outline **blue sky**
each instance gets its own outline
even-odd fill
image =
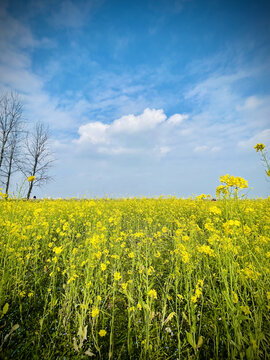
[[[172,195],[184,197],[194,194],[208,193],[214,195],[219,176],[227,174],[244,177],[254,189],[249,192],[249,197],[268,196],[270,185],[265,176],[262,162],[253,147],[258,141],[270,146],[270,1],[171,0],[139,1],[80,0],[46,1],[4,1],[0,4],[0,91],[15,90],[22,96],[26,118],[30,125],[38,120],[49,124],[51,131],[51,145],[56,161],[51,172],[55,180],[35,192],[39,196],[65,197],[70,196],[139,196]]]

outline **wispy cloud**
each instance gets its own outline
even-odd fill
[[[59,5],[55,7],[55,2],[54,5],[54,10],[52,16],[48,19],[51,24],[56,27],[73,28],[79,28],[89,21],[89,17],[92,15],[91,12],[98,5],[98,1],[93,0],[91,1],[84,1],[76,2],[69,0],[62,0]]]
[[[266,145],[268,149],[270,146],[270,128],[269,128],[257,133],[253,136],[252,136],[245,140],[239,141],[238,144],[239,147],[244,149],[253,150],[253,147],[258,143],[262,143]]]

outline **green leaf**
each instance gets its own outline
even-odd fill
[[[11,334],[19,328],[19,324],[15,324],[14,327],[13,325],[10,331],[4,338],[3,344],[9,337],[10,335],[11,337]]]
[[[166,324],[170,321],[171,321],[174,316],[176,316],[176,313],[175,312],[171,312],[163,323],[162,326],[165,324]]]
[[[15,331],[19,328],[19,324],[15,324],[11,329],[10,333],[11,333]]]
[[[196,343],[195,342],[192,334],[186,331],[186,333],[187,339],[189,343],[193,348],[195,351],[196,347]]]
[[[203,338],[201,335],[198,340],[197,347],[196,346],[197,349],[201,347],[203,343]]]
[[[90,348],[85,352],[85,356],[86,355],[90,356],[91,357],[96,355],[93,353],[92,352]]]
[[[76,339],[74,336],[73,340],[73,344],[75,351],[79,352],[79,350]]]
[[[249,346],[246,351],[246,354],[247,360],[252,360],[254,358],[253,354],[253,350],[251,346]]]
[[[6,303],[3,308],[2,313],[4,315],[8,312],[9,306],[9,305],[10,304]]]

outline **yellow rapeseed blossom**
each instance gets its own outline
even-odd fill
[[[214,256],[215,254],[214,255],[214,250],[212,249],[207,245],[203,245],[201,246],[197,246],[197,248],[198,252],[206,254],[210,256]]]
[[[148,293],[148,296],[153,299],[157,299],[157,293],[155,289],[151,289]]]
[[[255,150],[256,148],[256,152],[261,151],[265,148],[265,145],[263,143],[259,143],[255,145],[254,148]]]
[[[251,313],[250,310],[249,306],[245,305],[246,306],[240,306],[241,309],[245,315],[249,315]]]
[[[246,184],[238,178],[224,175],[222,188],[229,196],[214,203],[207,200],[169,198],[99,199],[41,200],[37,202],[0,200],[0,256],[2,263],[0,318],[7,324],[15,324],[13,317],[14,297],[27,313],[31,307],[44,306],[61,328],[66,326],[66,318],[53,309],[67,309],[70,318],[79,320],[69,324],[71,336],[69,351],[76,351],[77,355],[88,355],[102,345],[102,340],[107,339],[112,313],[119,332],[119,339],[124,338],[126,328],[136,328],[138,339],[150,350],[146,335],[145,318],[163,337],[164,346],[168,346],[168,357],[174,357],[175,346],[171,347],[169,342],[178,336],[181,343],[188,342],[191,351],[198,353],[201,344],[200,335],[204,337],[204,344],[209,343],[209,330],[203,326],[198,334],[193,333],[192,324],[178,334],[176,312],[187,326],[190,321],[200,321],[203,311],[204,323],[211,323],[211,312],[202,309],[213,309],[221,326],[232,319],[240,325],[235,330],[234,345],[225,331],[222,338],[222,346],[237,357],[239,348],[248,358],[266,357],[265,345],[260,339],[268,336],[266,327],[262,327],[259,334],[254,333],[252,318],[263,318],[270,308],[270,294],[267,282],[270,275],[269,261],[270,257],[270,199],[230,199],[235,189]],[[121,357],[120,348],[126,353],[136,353],[135,343],[131,341],[114,347],[114,357]],[[43,321],[44,341],[50,341],[48,335],[49,323]],[[6,341],[2,350],[9,354],[13,342]],[[155,358],[164,358],[161,347],[155,347]],[[214,358],[214,350],[206,346],[206,358]],[[64,347],[66,341],[60,338],[55,351]],[[27,342],[34,343],[34,333],[27,334]],[[105,345],[100,350],[104,356],[110,356]],[[38,350],[40,358],[44,358],[45,351],[42,347]],[[3,307],[8,302],[11,308],[4,314]],[[35,318],[29,318],[29,325],[35,327]],[[240,339],[243,331],[247,334],[245,343]],[[96,333],[99,339],[95,344],[91,339]],[[214,334],[213,341],[221,341]]]
[[[37,178],[34,176],[30,176],[27,178],[28,182],[32,182]]]
[[[204,283],[203,280],[199,279],[196,285],[195,292],[196,293],[192,296],[191,297],[191,302],[196,303],[199,298],[202,294],[202,288]]]
[[[234,302],[232,303],[236,303],[234,304],[238,303],[239,300],[238,297],[237,293],[233,291],[232,293],[233,297],[232,301]]]
[[[104,263],[101,263],[100,267],[102,271],[105,271],[107,267],[108,266]]]
[[[216,207],[217,206],[212,206],[211,208],[210,206],[209,212],[215,215],[220,215],[221,213],[221,212],[220,208]]]
[[[93,307],[91,312],[91,316],[94,318],[98,316],[99,314],[99,309],[97,307]]]
[[[63,251],[63,247],[61,246],[59,247],[55,247],[54,246],[53,251],[55,254],[59,254]]]
[[[118,281],[119,280],[121,279],[121,275],[120,272],[115,272],[114,275],[114,280]]]
[[[106,330],[102,329],[99,331],[99,336],[102,337],[106,336],[107,333]]]
[[[121,286],[124,291],[126,291],[128,284],[129,283],[122,283]]]

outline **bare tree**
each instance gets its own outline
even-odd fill
[[[11,93],[6,93],[0,96],[0,181],[2,185],[4,185],[6,194],[8,194],[10,183],[11,176],[16,170],[16,161],[18,158],[18,151],[23,132],[23,124],[22,111],[23,107],[22,103],[18,94],[14,92],[9,92]]]
[[[19,97],[17,93],[11,92],[5,94],[0,97],[0,168],[2,166],[8,144],[8,141],[10,137],[15,130],[20,128],[22,124],[22,104]]]
[[[2,185],[4,185],[5,189],[5,194],[8,196],[11,178],[11,175],[19,170],[19,166],[21,145],[22,136],[20,131],[14,131],[10,137],[8,141],[8,143],[2,163],[2,166],[0,170],[1,180]]]
[[[49,132],[48,128],[41,123],[37,123],[35,127],[33,132],[28,135],[26,139],[26,148],[25,159],[20,168],[23,174],[27,177],[34,176],[35,178],[34,180],[29,182],[28,192],[27,193],[27,199],[29,199],[32,191],[33,187],[37,186],[41,186],[46,183],[52,179],[48,174],[48,172],[51,166],[53,161],[52,156],[49,145]]]

